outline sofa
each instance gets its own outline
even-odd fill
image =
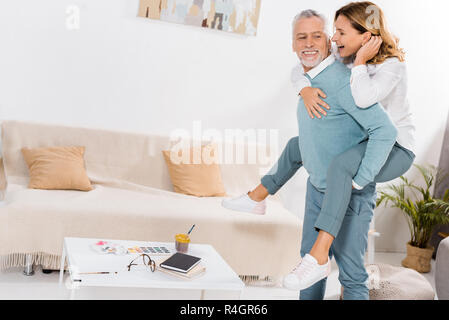
[[[269,197],[265,216],[228,210],[221,206],[222,197],[195,197],[174,192],[166,164],[161,151],[169,149],[176,142],[165,136],[21,121],[6,120],[1,123],[2,153],[0,176],[0,187],[4,196],[0,206],[0,269],[25,266],[27,255],[32,258],[33,263],[47,269],[58,270],[64,237],[87,237],[91,238],[173,242],[175,233],[184,233],[195,223],[195,229],[191,235],[192,243],[210,243],[237,274],[242,276],[277,277],[287,274],[300,260],[300,240],[302,223],[300,219],[283,207],[279,197]],[[87,174],[94,188],[90,191],[30,189],[28,168],[21,152],[22,147],[34,148],[52,146],[85,146],[84,162]],[[243,164],[233,163],[220,163],[221,175],[227,196],[235,196],[247,191],[258,184],[262,173],[270,167],[265,164],[247,162]],[[235,147],[243,147],[246,153],[249,149],[249,143],[239,146],[236,142]]]
[[[435,284],[437,295],[439,300],[449,300],[449,237],[446,237],[440,242],[437,250],[435,266]]]

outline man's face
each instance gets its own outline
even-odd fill
[[[324,28],[324,23],[319,17],[311,17],[309,18],[301,18],[296,24],[294,29],[293,50],[297,55],[301,62],[306,72],[315,67],[329,55],[330,41],[323,32]]]

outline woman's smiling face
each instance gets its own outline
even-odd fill
[[[350,20],[343,15],[339,15],[335,22],[335,28],[336,30],[331,40],[336,43],[340,56],[344,58],[356,54],[361,47],[364,41],[364,34],[360,32],[352,26]]]

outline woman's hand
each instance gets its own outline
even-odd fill
[[[318,113],[325,115],[327,114],[320,106],[320,105],[326,109],[330,109],[327,103],[323,101],[320,97],[327,98],[324,92],[318,88],[309,87],[305,87],[299,92],[304,102],[307,111],[310,117],[313,119],[314,115],[319,118],[322,116]]]
[[[359,49],[356,55],[356,58],[354,62],[354,66],[356,66],[366,64],[366,62],[373,58],[378,54],[380,47],[382,43],[383,42],[381,37],[379,36],[371,36],[370,40]]]

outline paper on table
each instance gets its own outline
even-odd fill
[[[94,255],[89,253],[90,254],[73,254],[71,257],[71,264],[72,272],[82,273],[89,272],[114,272],[125,271],[127,270],[127,266],[136,255],[126,255],[120,256],[113,254],[98,255]]]

